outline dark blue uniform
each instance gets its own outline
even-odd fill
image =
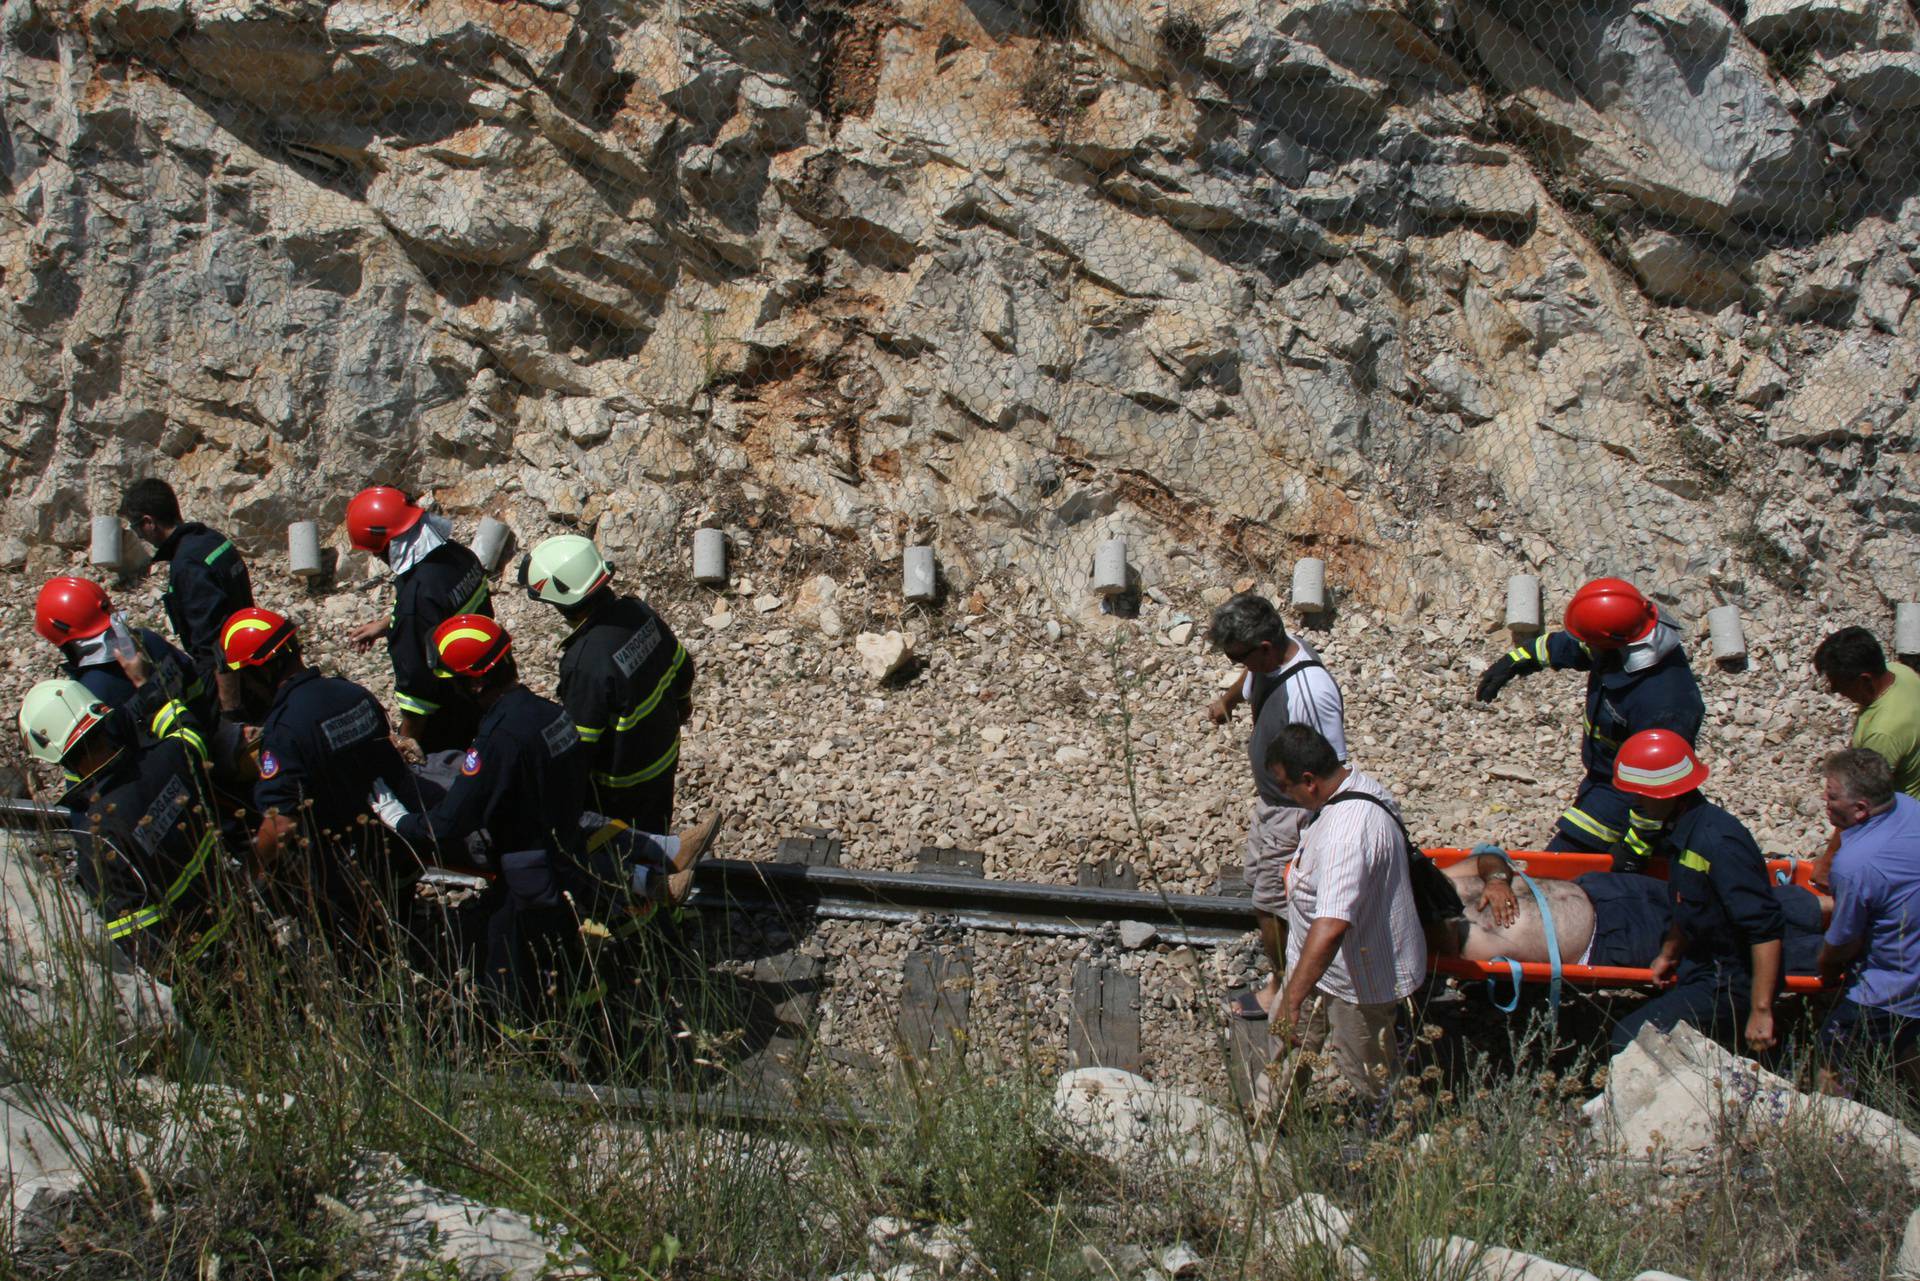
[[[1617,1024],[1611,1038],[1615,1053],[1627,1046],[1645,1023],[1666,1031],[1683,1020],[1712,1035],[1740,1026],[1751,998],[1751,947],[1783,939],[1787,922],[1769,881],[1764,856],[1746,827],[1723,809],[1702,799],[1683,812],[1655,838],[1655,852],[1667,856],[1675,926],[1686,939],[1675,984]]]
[[[563,966],[559,979],[571,977],[566,965],[579,935],[561,891],[576,876],[584,841],[580,817],[586,806],[588,780],[581,740],[572,718],[562,706],[515,684],[481,718],[477,734],[444,798],[427,811],[408,813],[397,825],[399,836],[415,846],[458,844],[477,831],[486,830],[499,872],[498,901],[488,925],[483,981],[496,997],[530,1014],[543,1004],[543,994],[555,983],[554,966]]]
[[[572,717],[586,747],[596,811],[645,832],[666,833],[671,822],[680,728],[694,677],[694,663],[669,626],[643,600],[616,595],[595,609],[561,644],[557,695]]]
[[[1674,731],[1694,745],[1705,716],[1704,699],[1683,650],[1678,647],[1648,667],[1634,672],[1595,666],[1593,652],[1567,632],[1544,634],[1532,644],[1516,651],[1538,666],[1589,672],[1583,720],[1582,759],[1586,772],[1572,806],[1557,820],[1557,838],[1549,848],[1571,848],[1604,852],[1621,843],[1644,857],[1644,844],[1660,826],[1635,812],[1633,798],[1613,786],[1614,761],[1620,745],[1635,733],[1654,728]]]
[[[96,698],[115,710],[125,708],[145,746],[179,733],[189,737],[204,758],[207,754],[205,737],[218,724],[217,696],[210,681],[203,681],[186,655],[151,629],[133,629],[133,635],[153,670],[145,687],[135,687],[115,660],[82,667],[69,661],[62,664],[63,673],[85,686]]]
[[[396,580],[396,597],[387,640],[399,708],[418,723],[415,731],[424,752],[461,748],[471,741],[476,721],[473,709],[449,690],[447,681],[440,677],[431,639],[436,628],[447,619],[461,613],[493,614],[485,571],[468,547],[448,541],[436,548]]]
[[[221,935],[234,904],[226,891],[224,834],[206,792],[200,762],[177,737],[146,748],[131,745],[69,793],[65,803],[74,811],[79,854],[77,873],[80,885],[105,920],[107,933],[136,963],[170,981],[172,963],[196,961]]]
[[[169,582],[162,600],[171,627],[202,680],[211,688],[221,661],[219,635],[222,624],[234,611],[254,605],[249,574],[241,555],[229,539],[197,521],[180,524],[156,550],[155,559],[169,564]]]
[[[411,775],[393,742],[385,712],[371,693],[352,681],[306,669],[281,685],[262,724],[256,806],[292,819],[307,856],[295,872],[307,878],[306,896],[327,924],[337,924],[340,913],[349,912],[364,926],[382,899],[393,876],[379,823],[370,819],[369,795],[376,780],[384,780],[403,800],[417,795]]]

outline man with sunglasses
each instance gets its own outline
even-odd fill
[[[1259,991],[1242,994],[1230,1007],[1232,1014],[1247,1018],[1266,1018],[1281,993],[1283,919],[1286,909],[1286,867],[1298,845],[1309,811],[1288,795],[1273,778],[1266,765],[1268,751],[1285,726],[1298,723],[1317,730],[1344,763],[1346,759],[1343,700],[1340,689],[1312,649],[1287,633],[1276,606],[1261,596],[1247,593],[1233,597],[1214,612],[1209,627],[1209,642],[1243,670],[1242,678],[1209,705],[1208,714],[1214,724],[1225,724],[1241,701],[1251,705],[1253,723],[1247,745],[1255,796],[1246,847],[1245,878],[1255,907],[1262,946],[1273,971]]]

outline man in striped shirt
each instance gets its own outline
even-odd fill
[[[1343,763],[1331,742],[1311,726],[1291,723],[1280,730],[1267,752],[1270,775],[1291,800],[1312,814],[1293,862],[1287,888],[1287,980],[1270,1022],[1279,1069],[1273,1088],[1287,1094],[1313,1066],[1310,1057],[1323,1059],[1340,1088],[1363,1100],[1380,1098],[1404,1068],[1394,1040],[1397,1004],[1422,986],[1426,978],[1427,948],[1412,889],[1408,847],[1397,804],[1379,782]]]
[[[1267,768],[1267,751],[1283,727],[1293,723],[1311,726],[1330,742],[1340,761],[1345,759],[1342,693],[1315,653],[1297,638],[1288,637],[1277,609],[1261,596],[1241,593],[1216,609],[1208,635],[1214,646],[1244,670],[1241,681],[1214,700],[1207,711],[1214,724],[1226,723],[1238,702],[1249,702],[1254,717],[1247,750],[1256,795],[1246,847],[1245,877],[1257,915],[1262,945],[1273,970],[1265,986],[1229,1008],[1239,1017],[1266,1018],[1279,994],[1286,865],[1296,849],[1307,813],[1278,787]]]

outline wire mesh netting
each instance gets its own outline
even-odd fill
[[[685,524],[767,513],[887,556],[932,540],[952,577],[1014,569],[1077,609],[1098,546],[1127,534],[1136,578],[1225,577],[1320,556],[1342,588],[1403,611],[1523,569],[1563,587],[1596,570],[1641,575],[1695,608],[1826,570],[1863,571],[1888,599],[1915,595],[1914,417],[1920,24],[1906,0],[1289,0],[865,0],[859,3],[440,0],[16,0],[4,8],[5,213],[0,372],[10,515],[25,541],[73,544],[128,479],[158,467],[260,542],[305,516],[330,521],[369,478],[432,491],[444,507],[590,531],[616,556],[681,557]]]

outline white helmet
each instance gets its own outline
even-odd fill
[[[19,712],[19,727],[27,751],[35,759],[58,765],[86,734],[109,717],[110,709],[82,684],[70,679],[51,679],[37,683],[27,694]]]
[[[522,558],[518,580],[532,598],[566,609],[578,606],[611,579],[611,568],[592,541],[580,535],[559,535],[544,540]]]

